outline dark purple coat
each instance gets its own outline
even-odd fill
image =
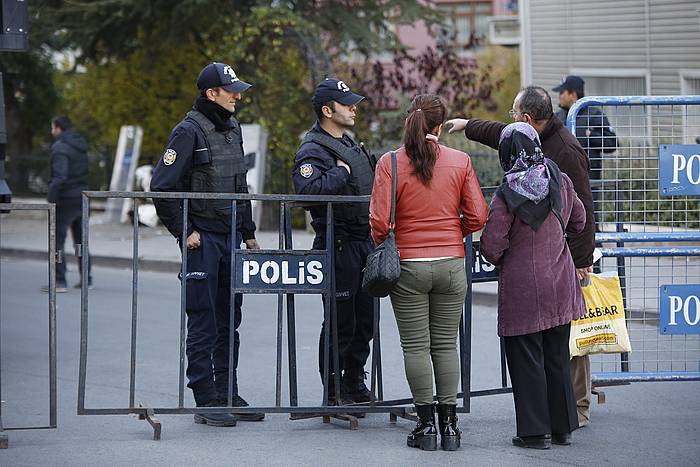
[[[514,336],[528,334],[548,329],[571,322],[585,313],[585,304],[571,255],[563,234],[562,225],[552,212],[537,231],[511,214],[502,198],[494,194],[490,207],[488,220],[481,237],[480,253],[493,264],[499,267],[498,310],[498,336]],[[582,232],[586,222],[586,212],[575,192],[571,180],[562,172],[562,197],[563,207],[561,215],[568,235]]]

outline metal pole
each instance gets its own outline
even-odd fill
[[[327,203],[326,230],[326,253],[328,268],[330,272],[331,280],[327,281],[326,291],[324,295],[324,323],[323,334],[324,338],[323,359],[323,372],[322,376],[323,388],[323,405],[328,406],[329,353],[331,309],[334,299],[331,295],[335,292],[332,280],[334,276],[333,265],[332,261],[333,257],[332,251],[334,247],[332,232],[332,210],[331,203]],[[335,396],[340,396],[337,392]]]
[[[463,406],[466,413],[470,413],[471,383],[471,337],[472,303],[472,266],[473,262],[472,241],[471,233],[466,239],[464,246],[465,256],[465,269],[467,281],[467,287],[464,307],[461,322],[459,328],[460,349],[461,379]]]
[[[335,260],[335,243],[332,241],[329,249],[331,278],[331,290],[332,290],[330,302],[331,306],[330,315],[331,321],[333,361],[334,385],[336,400],[340,400],[340,386],[341,372],[338,339],[337,312],[336,287]],[[328,229],[331,239],[334,239],[333,216],[333,207],[332,203],[328,203],[328,216],[329,222]]]
[[[133,223],[132,252],[132,320],[131,327],[130,368],[129,407],[135,407],[135,384],[136,362],[137,323],[138,295],[138,283],[139,263],[138,248],[139,230],[138,199],[134,199],[133,208]],[[83,269],[82,287],[89,286],[85,278],[86,270]]]
[[[287,294],[287,322],[288,344],[289,387],[290,395],[290,406],[294,406],[298,405],[297,372],[296,357],[295,315],[294,294]],[[293,249],[291,215],[289,205],[285,204],[284,208],[285,246],[288,249]]]
[[[235,268],[236,252],[239,247],[237,236],[237,226],[236,222],[237,212],[237,202],[234,198],[232,202],[231,216],[232,228],[230,263],[230,283],[229,287],[230,293],[229,316],[229,344],[228,367],[228,379],[227,406],[233,406],[233,387],[235,342],[235,295],[237,283],[236,282]]]
[[[282,351],[283,329],[283,317],[284,295],[283,293],[277,293],[277,323],[276,356],[276,395],[275,393],[276,406],[281,406],[282,366]],[[284,251],[284,239],[285,206],[285,202],[280,202],[279,210],[278,248]]]
[[[85,414],[85,409],[86,374],[87,360],[88,322],[88,301],[86,289],[81,289],[81,332],[80,355],[79,374],[78,397],[78,414]],[[82,242],[84,251],[88,252],[89,236],[89,198],[84,192],[82,195]],[[50,289],[55,290],[55,273],[52,281],[53,288],[50,283]],[[83,266],[87,267],[84,261]]]
[[[51,204],[48,212],[49,220],[49,280],[50,284],[49,291],[49,409],[49,424],[50,428],[56,428],[57,424],[57,338],[56,317],[57,313],[56,298],[56,267],[55,263],[56,255],[56,215],[55,204]]]
[[[179,364],[178,399],[178,408],[184,407],[184,389],[185,367],[186,335],[186,287],[187,265],[187,259],[188,251],[187,247],[188,213],[188,200],[186,197],[183,201],[183,212],[182,233],[180,242],[182,259],[180,278],[181,282],[180,324],[180,341]]]

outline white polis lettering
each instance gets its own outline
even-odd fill
[[[250,260],[243,261],[242,280],[243,284],[250,284],[252,279],[257,275],[264,284],[276,284],[280,282],[285,285],[306,284],[317,285],[323,283],[323,266],[320,261],[298,262],[297,277],[290,273],[290,266],[288,261],[278,261],[270,260],[264,261],[261,265],[258,261]]]
[[[687,158],[684,154],[672,154],[673,160],[673,177],[671,183],[676,184],[682,183],[679,180],[679,173],[685,170],[688,181],[694,185],[700,184],[700,154],[694,154]]]
[[[280,273],[279,269],[279,265],[275,262],[271,261],[265,261],[262,265],[260,269],[260,275],[264,283],[271,284],[276,283],[279,279]],[[272,275],[267,274],[272,269]]]
[[[491,272],[495,270],[495,266],[490,263],[481,255],[480,251],[476,251],[474,264],[473,269],[473,273],[478,274],[482,272],[486,273]]]
[[[684,299],[680,296],[669,296],[670,304],[670,314],[669,325],[677,325],[676,316],[679,312],[683,311],[683,317],[685,322],[690,326],[694,326],[700,323],[700,299],[698,296],[690,295]],[[694,302],[694,319],[691,319],[691,302]]]

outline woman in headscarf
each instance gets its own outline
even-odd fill
[[[571,432],[578,427],[576,407],[569,374],[569,344],[570,322],[584,314],[585,306],[573,261],[566,242],[566,235],[579,233],[585,225],[585,211],[573,188],[571,180],[542,153],[538,133],[527,123],[517,122],[505,127],[500,135],[499,158],[505,174],[491,203],[487,224],[481,236],[481,254],[499,269],[498,310],[498,334],[504,338],[508,368],[513,388],[516,415],[517,435],[511,440],[515,446],[548,450],[552,443],[566,445],[571,444]]]

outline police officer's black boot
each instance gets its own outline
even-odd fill
[[[265,417],[265,413],[259,412],[255,412],[251,413],[245,413],[231,414],[240,421],[262,421]],[[249,406],[248,402],[239,395],[234,393],[232,400],[232,407],[247,407]],[[228,406],[228,400],[227,396],[217,398],[217,404],[220,406]]]
[[[194,422],[198,424],[204,424],[217,427],[231,427],[236,426],[236,417],[229,413],[194,413]],[[215,400],[201,405],[198,404],[198,407],[220,407],[221,405]]]
[[[418,421],[416,427],[407,437],[407,446],[414,447],[429,451],[435,451],[437,448],[437,430],[435,424],[435,407],[432,403],[427,405],[415,405]]]
[[[457,426],[458,419],[456,413],[456,405],[438,404],[437,408],[438,418],[441,440],[441,446],[443,450],[450,451],[455,451],[460,447],[461,433]]]
[[[363,403],[370,402],[371,398],[371,393],[364,382],[366,374],[363,368],[355,368],[353,369],[346,369],[342,378],[342,392],[348,396],[354,403]]]

